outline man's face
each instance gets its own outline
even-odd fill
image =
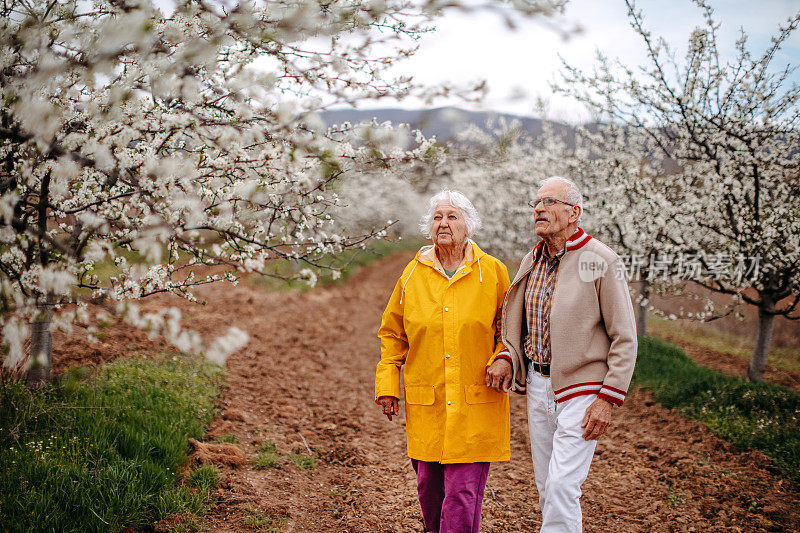
[[[576,206],[572,206],[558,202],[551,206],[546,206],[544,202],[537,202],[534,208],[535,224],[535,231],[537,235],[543,238],[559,234],[565,230],[571,222],[576,222],[581,210]],[[566,184],[558,181],[553,181],[547,183],[538,190],[536,197],[537,201],[547,197],[551,197],[562,201],[566,201]]]
[[[439,203],[435,209],[431,225],[431,236],[433,241],[439,246],[455,246],[463,244],[467,238],[467,230],[466,223],[460,209],[453,206],[448,201],[444,201]]]

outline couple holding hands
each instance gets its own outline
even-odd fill
[[[376,369],[375,400],[390,421],[399,411],[402,365],[408,453],[417,476],[417,488],[426,532],[478,532],[483,494],[491,462],[510,460],[509,390],[526,395],[532,457],[544,532],[581,532],[580,489],[588,474],[597,441],[609,425],[614,407],[623,404],[635,365],[637,341],[633,309],[621,260],[611,249],[579,228],[583,198],[577,186],[567,178],[546,178],[532,202],[536,234],[542,239],[523,259],[512,283],[502,262],[482,251],[470,238],[482,224],[473,204],[461,193],[446,190],[432,197],[420,227],[433,244],[422,248],[404,270],[391,295],[380,325],[381,357]]]

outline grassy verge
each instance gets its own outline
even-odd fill
[[[649,314],[648,319],[648,332],[654,336],[674,339],[680,342],[688,342],[707,349],[735,356],[748,361],[751,357],[753,348],[753,336],[740,336],[714,330],[713,324],[684,321],[677,321],[668,320]],[[786,347],[773,346],[770,350],[768,363],[780,369],[796,372],[800,372],[800,351]]]
[[[0,384],[0,531],[118,531],[127,526],[142,527],[175,513],[203,515],[219,476],[208,467],[202,467],[188,476],[188,486],[177,485],[178,471],[187,459],[189,437],[200,439],[214,414],[214,401],[218,394],[222,371],[198,358],[163,353],[158,359],[120,360],[106,365],[96,377],[87,379],[74,370],[45,390],[32,392],[16,381]]]
[[[788,476],[800,484],[800,394],[779,386],[762,383],[751,383],[739,378],[728,377],[699,365],[676,346],[653,337],[641,337],[639,347],[639,352],[633,384],[653,390],[657,401],[668,408],[676,408],[681,414],[701,421],[715,434],[744,449],[756,449],[771,457]]]
[[[336,255],[324,257],[318,263],[341,272],[341,276],[334,279],[332,270],[326,268],[318,269],[313,269],[318,277],[317,286],[326,286],[339,284],[347,279],[360,268],[394,252],[405,250],[415,250],[421,247],[425,242],[420,239],[410,239],[406,240],[373,240],[364,248],[349,248]],[[286,289],[293,289],[306,290],[310,286],[304,281],[296,280],[286,281],[272,276],[288,277],[296,274],[299,270],[309,266],[288,261],[273,261],[265,269],[266,276],[250,275],[245,278],[246,283],[254,287],[271,292]]]

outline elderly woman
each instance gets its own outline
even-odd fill
[[[481,221],[472,203],[462,193],[445,190],[431,198],[428,212],[421,225],[424,235],[433,241],[433,245],[423,247],[405,268],[388,302],[378,334],[381,342],[381,359],[377,366],[375,399],[389,420],[399,413],[400,370],[403,365],[407,440],[407,450],[417,477],[417,486],[425,530],[432,532],[478,532],[483,494],[490,462],[510,460],[509,401],[506,392],[511,380],[510,358],[500,340],[501,307],[509,284],[507,269],[500,261],[482,251],[469,237],[480,228]]]

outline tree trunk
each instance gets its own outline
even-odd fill
[[[748,380],[762,382],[769,352],[774,326],[774,309],[775,303],[771,297],[762,295],[761,302],[763,303],[759,307],[759,327],[754,348],[749,365],[747,373]]]
[[[33,388],[41,388],[49,385],[52,356],[52,336],[51,327],[52,307],[54,303],[54,298],[53,294],[48,294],[45,302],[39,302],[39,312],[32,325],[31,334],[31,364],[27,374],[27,385]]]
[[[642,336],[647,335],[647,307],[649,302],[650,286],[649,281],[645,279],[639,280],[639,300],[637,306],[636,321],[637,335]]]

